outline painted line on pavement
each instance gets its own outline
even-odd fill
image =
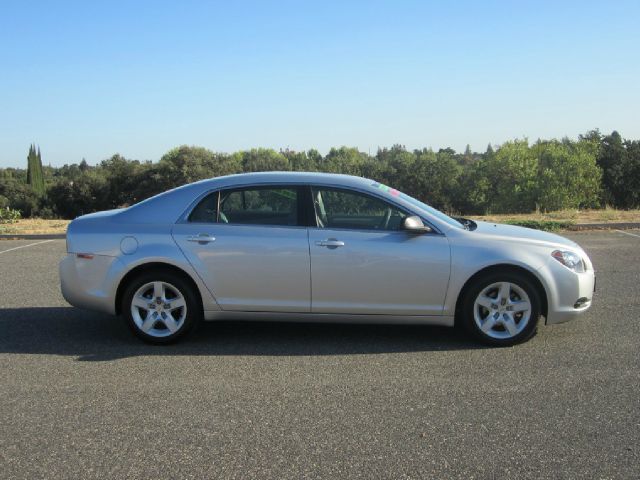
[[[1,254],[9,252],[16,250],[25,248],[37,245],[54,241],[54,239],[50,239],[48,240],[44,240],[42,241],[29,244],[11,248],[6,250],[0,251],[0,255]]]
[[[640,238],[640,235],[634,234],[620,230],[614,230],[617,232],[622,233],[626,235],[632,236],[638,238]]]

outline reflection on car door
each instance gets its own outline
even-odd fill
[[[310,312],[310,272],[307,230],[304,226],[299,226],[299,187],[250,187],[230,191],[214,192],[199,203],[186,221],[176,224],[173,229],[173,237],[213,294],[222,309],[240,311],[287,312]]]
[[[321,313],[411,315],[441,315],[450,273],[450,248],[445,236],[437,234],[411,234],[400,229],[401,219],[406,213],[378,198],[357,192],[318,187],[312,193],[318,228],[309,228],[309,236],[312,282],[312,312]]]

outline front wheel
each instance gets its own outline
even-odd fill
[[[159,344],[167,344],[175,341],[184,335],[198,323],[202,316],[201,307],[191,286],[181,277],[170,272],[157,271],[146,273],[135,278],[128,286],[123,296],[122,313],[129,326],[137,336],[148,343]]]
[[[516,344],[526,340],[535,334],[541,310],[540,296],[537,289],[526,276],[518,273],[492,273],[482,277],[466,292],[463,302],[461,314],[461,320],[465,327],[471,334],[484,343],[496,346],[507,346]]]

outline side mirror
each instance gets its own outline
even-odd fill
[[[402,222],[402,229],[410,233],[414,233],[419,234],[428,233],[432,232],[432,229],[424,224],[420,217],[414,215],[405,217]]]

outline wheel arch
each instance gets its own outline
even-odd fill
[[[115,309],[116,315],[121,314],[121,310],[122,298],[129,282],[137,276],[143,273],[147,273],[153,270],[173,273],[181,277],[187,282],[189,283],[196,295],[202,308],[204,308],[202,296],[197,284],[191,276],[181,268],[171,264],[163,262],[151,262],[141,264],[133,268],[123,276],[118,285],[115,298]]]
[[[455,318],[457,323],[462,307],[463,302],[467,291],[474,283],[477,280],[483,276],[491,274],[508,272],[521,274],[527,277],[532,283],[540,295],[541,303],[541,313],[546,319],[548,312],[548,297],[547,292],[540,278],[531,271],[521,266],[510,264],[494,264],[496,265],[487,266],[473,274],[464,284],[457,297],[455,311]]]

